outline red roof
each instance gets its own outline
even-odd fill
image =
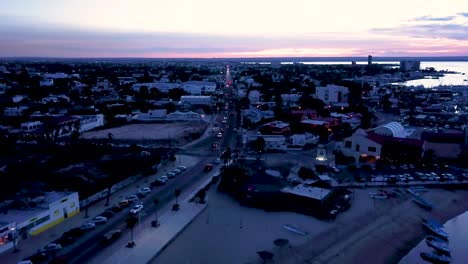
[[[372,133],[367,136],[367,138],[381,145],[388,144],[396,143],[410,146],[422,148],[422,147],[425,141],[416,139],[398,138],[389,136],[385,136]]]

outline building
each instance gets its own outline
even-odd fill
[[[285,135],[289,134],[290,130],[289,124],[279,121],[275,121],[264,124],[262,127],[260,127],[259,131],[264,135]]]
[[[142,87],[147,87],[149,92],[152,89],[157,89],[162,93],[168,93],[170,89],[180,88],[181,85],[177,83],[154,82],[153,82],[151,83],[136,83],[132,85],[132,90],[139,92]]]
[[[403,60],[405,61],[400,61],[400,71],[408,72],[409,71],[419,71],[420,69],[420,61],[410,60]]]
[[[72,116],[79,119],[80,125],[80,132],[85,132],[91,130],[95,128],[104,126],[104,115],[102,114],[98,114],[94,115],[88,115]]]
[[[373,57],[372,55],[368,55],[368,65],[372,65]]]
[[[209,106],[213,104],[213,102],[211,96],[195,95],[188,95],[186,96],[181,96],[180,101],[181,104],[196,105],[207,105]]]
[[[183,112],[178,111],[168,114],[166,120],[171,121],[202,121],[202,115],[199,114],[191,111],[187,112]]]
[[[283,106],[296,105],[297,102],[302,95],[298,94],[281,94],[281,97],[283,102]]]
[[[33,121],[29,122],[21,123],[21,129],[25,132],[31,132],[36,130],[42,127],[42,122],[38,121]]]
[[[405,129],[400,123],[396,122],[391,122],[386,124],[385,124],[378,127],[374,129],[374,133],[377,134],[385,136],[400,138],[406,138],[407,134]]]
[[[181,84],[181,88],[188,93],[194,95],[201,95],[214,93],[216,89],[216,84],[215,82],[197,81],[187,81],[189,82],[184,82]]]
[[[2,208],[4,212],[1,217],[0,228],[0,252],[3,252],[13,247],[13,242],[7,237],[17,237],[17,243],[30,235],[36,235],[60,223],[66,219],[79,213],[80,210],[78,192],[49,192],[42,196],[36,197],[33,199],[25,199],[24,201],[31,208],[25,209],[8,209]]]
[[[302,147],[308,144],[317,144],[319,141],[319,136],[316,136],[310,133],[305,133],[303,134],[295,134],[291,135],[290,139],[293,146],[300,146]]]
[[[251,90],[249,93],[248,98],[251,103],[258,102],[259,102],[262,95],[262,93],[260,91],[256,90]]]
[[[322,100],[324,103],[329,104],[347,104],[347,100],[349,92],[348,88],[343,86],[333,85],[328,85],[324,87],[317,87],[316,90],[315,97],[318,99]]]

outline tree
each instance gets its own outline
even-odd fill
[[[155,227],[159,226],[157,211],[158,208],[157,208],[159,204],[159,199],[155,198],[153,201],[153,203],[155,207],[155,221],[154,219],[153,224],[154,222],[153,227]]]
[[[232,154],[231,151],[230,147],[229,147],[224,151],[223,151],[220,158],[223,160],[224,165],[226,165],[229,159],[230,159]]]
[[[168,97],[173,100],[175,101],[179,101],[181,97],[181,96],[189,94],[186,91],[180,88],[173,88],[175,89],[170,89],[168,93]]]
[[[138,219],[136,217],[132,216],[126,219],[126,225],[129,230],[130,228],[131,236],[131,240],[127,245],[127,247],[131,248],[135,246],[135,244],[133,236],[133,232],[134,228],[138,222]]]
[[[257,139],[253,142],[252,146],[253,150],[257,152],[260,156],[261,154],[261,153],[265,151],[265,139],[262,137],[257,137]]]
[[[306,180],[309,179],[315,179],[316,177],[316,176],[313,170],[305,167],[301,167],[298,172],[298,176],[302,179]]]
[[[321,125],[323,126],[320,126],[319,131],[319,139],[321,143],[326,143],[328,140],[329,133],[328,129],[325,125]]]
[[[174,191],[174,195],[176,200],[175,204],[173,206],[173,210],[176,211],[180,208],[180,205],[178,203],[178,197],[180,196],[181,192],[181,190],[179,189],[175,189]]]

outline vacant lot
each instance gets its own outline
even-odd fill
[[[190,141],[190,135],[196,133],[202,133],[207,125],[199,122],[178,122],[176,123],[154,124],[132,124],[119,127],[95,131],[87,132],[83,134],[83,138],[90,139],[107,139],[111,134],[112,140],[129,141],[150,141],[153,143],[159,142],[163,145],[170,140],[173,145],[185,144],[188,141]]]

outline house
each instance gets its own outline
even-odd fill
[[[135,83],[138,81],[133,77],[118,77],[119,85],[123,85]]]
[[[318,99],[322,100],[324,103],[329,104],[336,104],[338,103],[343,104],[347,104],[347,99],[349,92],[348,88],[346,87],[335,85],[328,85],[324,87],[316,87],[316,91],[315,96]]]
[[[251,142],[256,140],[257,138],[262,137],[265,141],[265,150],[286,150],[287,148],[287,139],[285,136],[281,135],[269,135],[253,134],[249,134],[248,136],[247,134],[246,142]]]
[[[331,129],[339,125],[340,123],[339,119],[338,118],[328,117],[314,117],[316,118],[302,120],[301,123],[306,130],[314,131],[318,129],[322,126],[324,126],[329,129]]]
[[[166,120],[171,121],[202,121],[202,115],[199,114],[191,111],[187,112],[183,112],[178,111],[168,114]]]
[[[30,108],[27,106],[20,106],[18,107],[6,107],[3,112],[4,116],[8,116],[12,117],[15,116],[19,116],[23,115],[24,111],[28,110]]]
[[[102,114],[98,114],[94,115],[78,115],[72,116],[78,119],[80,123],[80,132],[85,132],[91,130],[95,128],[104,126],[104,115]]]
[[[34,131],[40,128],[42,128],[41,127],[43,123],[39,121],[30,121],[32,122],[27,122],[21,123],[21,129],[25,132],[29,132]]]
[[[188,93],[193,95],[197,95],[210,94],[215,92],[216,88],[216,84],[215,82],[197,81],[187,81],[189,82],[184,82],[181,84],[181,88]]]
[[[283,106],[294,105],[296,105],[297,102],[302,95],[298,94],[281,94],[281,97],[283,102]]]
[[[304,146],[308,144],[317,144],[319,141],[319,137],[314,135],[310,133],[305,133],[303,134],[295,134],[291,135],[290,140],[292,145],[297,146]]]
[[[53,117],[48,120],[44,122],[45,132],[47,136],[55,138],[56,137],[70,136],[73,131],[77,129],[80,122],[78,118],[64,115],[65,116],[61,116]]]
[[[350,137],[344,139],[344,145],[340,147],[340,149],[344,155],[354,157],[356,162],[359,165],[359,161],[363,158],[367,158],[368,157],[374,161],[375,161],[381,158],[381,153],[382,145],[373,140],[369,139],[367,133],[363,129],[359,129]]]
[[[259,122],[263,119],[270,119],[274,118],[274,112],[272,111],[262,111],[256,108],[252,107],[251,107],[248,109],[242,110],[242,117],[247,119],[253,124],[255,124]]]
[[[291,113],[292,117],[294,121],[299,121],[303,120],[316,118],[318,115],[316,111],[314,110],[309,109],[306,109],[302,110],[292,110]]]
[[[289,124],[279,121],[275,121],[264,124],[262,127],[260,127],[259,131],[264,135],[285,135],[289,134],[290,130]]]
[[[198,95],[200,96],[192,95],[188,95],[184,96],[181,96],[180,101],[181,104],[192,105],[207,105],[209,106],[213,104],[211,96],[206,96]]]
[[[151,121],[159,121],[166,120],[167,116],[167,110],[165,109],[153,109],[155,110],[151,110],[147,113],[144,113],[138,114],[131,119],[133,119],[138,121],[142,121],[146,122]]]

